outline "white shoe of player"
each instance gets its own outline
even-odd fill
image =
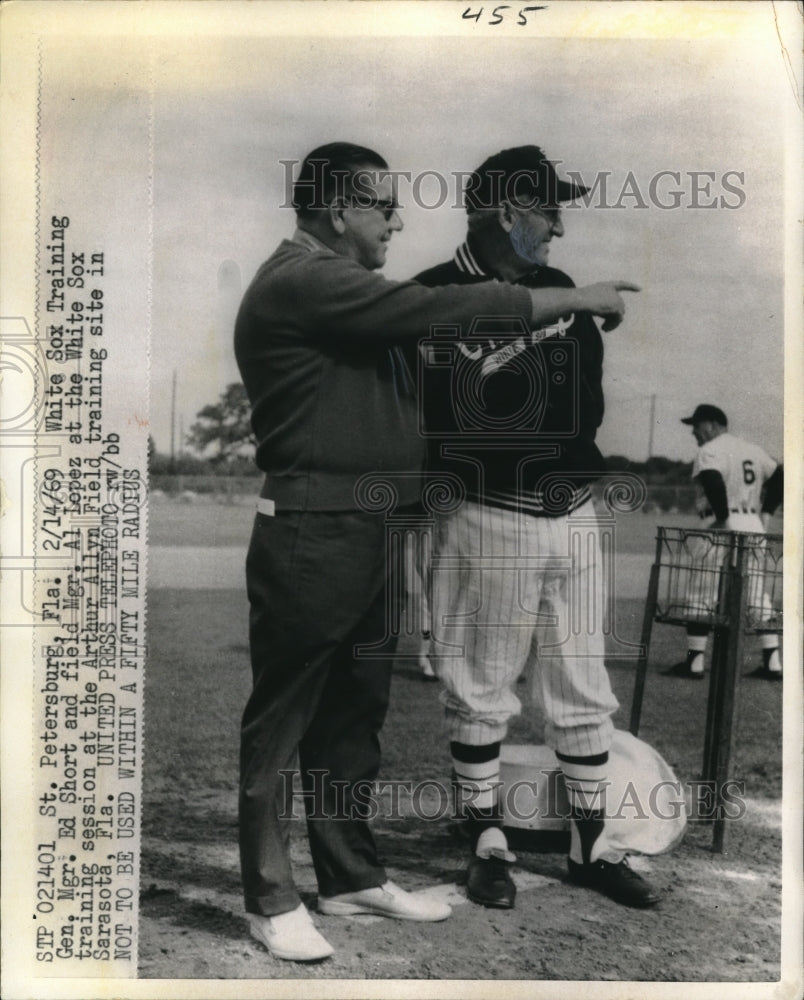
[[[316,929],[309,913],[301,902],[298,907],[291,911],[269,917],[252,914],[247,914],[252,936],[267,948],[269,952],[277,958],[296,961],[315,961],[325,959],[333,954],[334,949]]]
[[[442,921],[451,915],[451,906],[418,894],[405,891],[389,880],[382,886],[329,897],[319,896],[318,909],[323,914],[344,916],[359,914],[371,914],[399,919],[428,922]]]

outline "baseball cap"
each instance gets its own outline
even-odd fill
[[[534,145],[525,145],[504,150],[486,159],[468,178],[465,190],[467,212],[494,207],[507,198],[516,198],[521,201],[546,206],[556,206],[561,202],[568,201],[587,192],[588,188],[576,182],[560,179],[553,166],[540,148]]]
[[[716,406],[709,404],[699,404],[696,408],[692,416],[686,418],[682,418],[681,423],[689,425],[693,425],[700,422],[707,421],[714,421],[724,426],[728,425],[727,417],[723,411]]]

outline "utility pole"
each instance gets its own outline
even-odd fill
[[[172,379],[171,408],[171,437],[170,460],[170,474],[175,475],[175,427],[176,405],[176,396],[177,374],[176,369],[174,369]]]
[[[654,442],[655,416],[656,402],[656,395],[655,393],[650,396],[651,401],[649,423],[648,455],[648,459],[653,458]]]

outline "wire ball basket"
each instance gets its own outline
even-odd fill
[[[782,602],[782,536],[715,530],[658,527],[655,565],[660,567],[654,621],[683,625],[694,624],[712,627],[735,625],[730,619],[729,587],[743,586],[742,625],[747,632],[781,632],[783,623]]]

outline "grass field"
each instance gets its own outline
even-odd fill
[[[179,546],[235,546],[248,544],[255,508],[255,496],[240,496],[228,502],[207,496],[197,498],[191,502],[163,497],[152,499],[149,506],[149,544]],[[614,526],[617,551],[649,554],[653,552],[657,524],[689,528],[698,528],[701,521],[693,514],[663,514],[655,511],[650,513],[619,514]],[[771,526],[771,531],[781,531],[781,520],[777,519]]]
[[[652,877],[666,895],[660,909],[648,914],[623,910],[611,902],[565,884],[563,852],[535,842],[519,845],[518,877],[524,880],[515,911],[493,912],[468,904],[456,907],[452,919],[435,928],[381,921],[316,918],[338,951],[329,963],[307,967],[277,962],[249,940],[241,909],[237,848],[236,787],[239,718],[250,686],[247,640],[247,604],[243,590],[162,590],[151,592],[148,611],[149,653],[146,676],[140,976],[164,978],[322,978],[769,981],[778,977],[780,917],[781,686],[741,677],[738,731],[731,775],[745,782],[746,815],[730,825],[726,855],[712,855],[710,827],[691,823],[685,842],[673,852],[650,861]],[[640,736],[663,755],[683,783],[699,777],[707,686],[664,677],[660,671],[684,653],[684,635],[680,628],[655,626]],[[384,778],[446,780],[450,765],[437,686],[423,682],[412,659],[398,658],[395,664],[391,706],[382,737]],[[398,820],[379,817],[374,829],[392,878],[410,887],[461,881],[465,855],[446,821],[426,822],[409,817]],[[228,505],[158,501],[151,508],[151,544],[246,545],[253,507],[251,502]],[[610,642],[609,672],[621,707],[614,724],[627,729],[634,665]],[[315,883],[301,823],[291,843],[301,898],[314,907]],[[509,742],[541,743],[541,720],[522,687],[525,711],[512,723]],[[655,530],[654,518],[635,513],[618,534],[631,551],[644,551]],[[621,639],[636,642],[644,608],[640,600],[619,600],[615,630]],[[745,669],[753,664],[758,652],[751,640]]]

